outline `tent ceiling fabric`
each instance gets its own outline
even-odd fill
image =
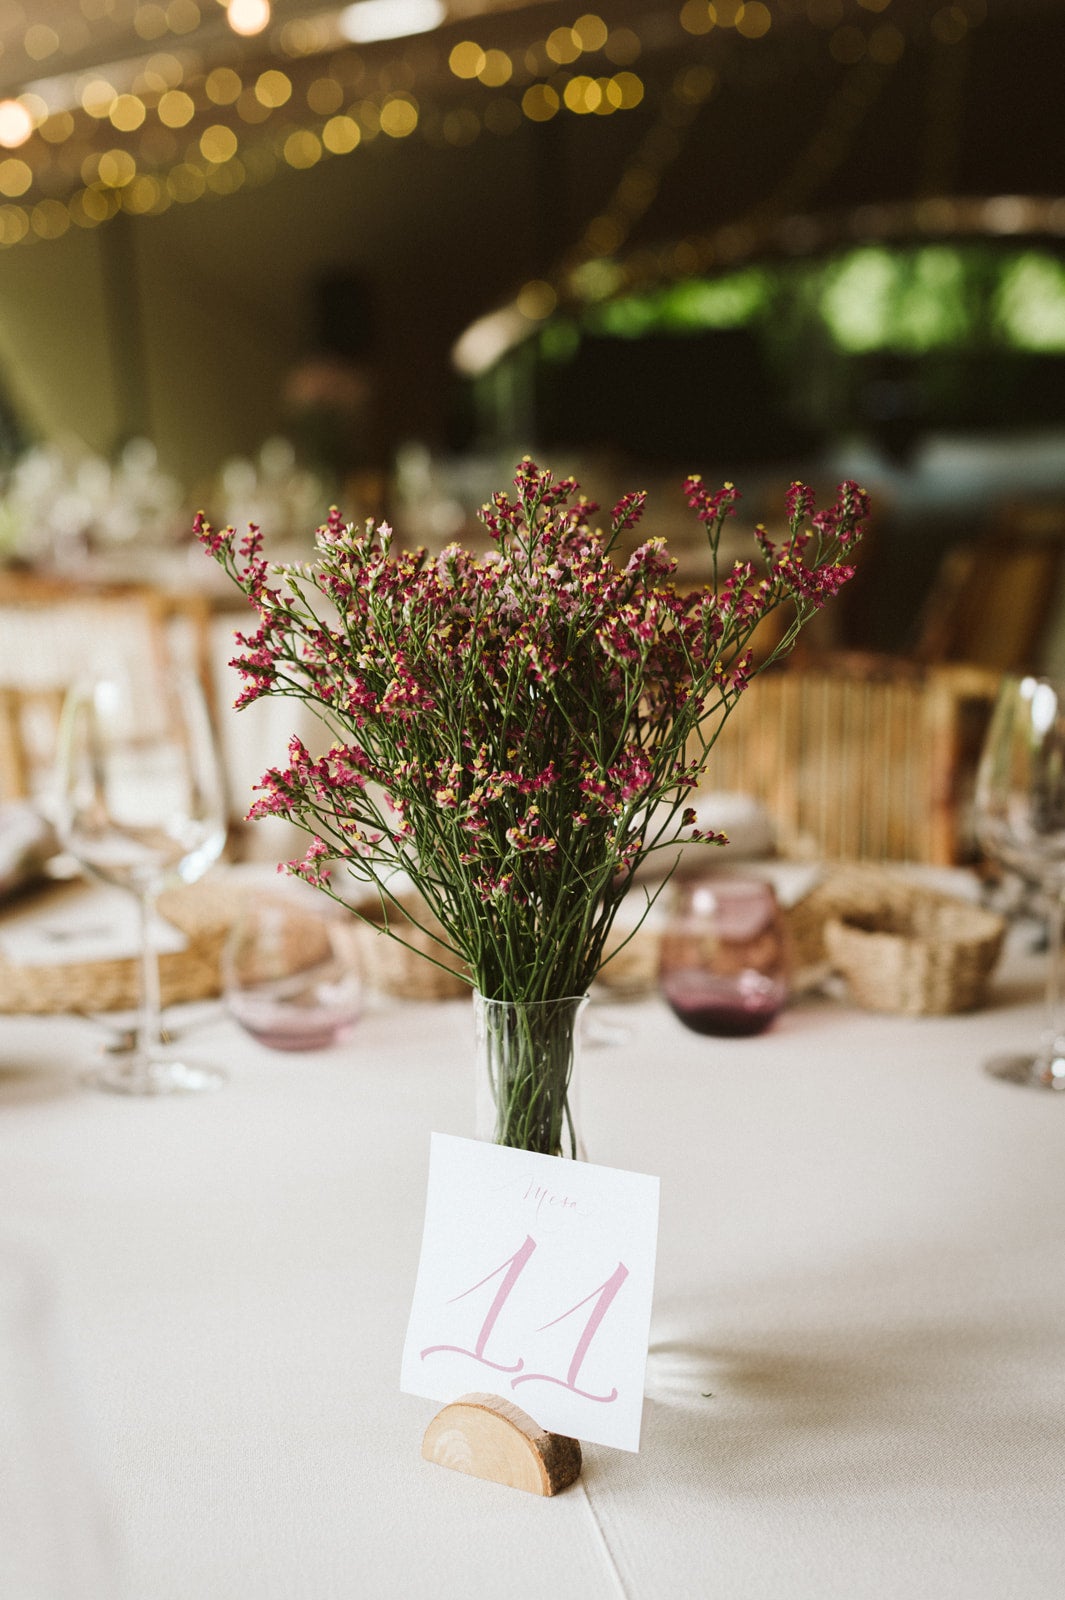
[[[794,218],[870,205],[926,204],[942,197],[1036,196],[1041,205],[998,222],[1036,232],[1064,232],[1060,141],[1053,135],[1062,16],[1059,0],[677,0],[669,4],[606,0],[595,10],[461,0],[365,0],[359,5],[439,5],[441,24],[414,36],[354,46],[343,37],[343,8],[275,0],[269,24],[251,37],[236,33],[220,0],[0,0],[0,245],[56,236],[73,225],[92,228],[120,212],[151,215],[198,198],[224,196],[288,171],[360,159],[403,143],[452,149],[465,174],[475,169],[478,143],[518,135],[542,138],[555,166],[557,204],[570,213],[572,238],[557,275],[562,290],[584,263],[663,241],[687,241],[688,264],[697,271],[766,244],[805,248]]]

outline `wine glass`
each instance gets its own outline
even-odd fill
[[[1035,1053],[997,1055],[985,1064],[991,1075],[1024,1085],[1065,1092],[1065,1019],[1062,1015],[1062,927],[1065,904],[1065,682],[1030,676],[1006,678],[1001,686],[982,751],[976,782],[974,824],[978,841],[987,854],[1042,890],[1047,912],[1046,1022],[1042,1039]]]
[[[162,1055],[158,959],[152,935],[157,897],[165,886],[196,881],[220,855],[226,836],[225,782],[202,689],[194,674],[177,666],[156,677],[131,665],[74,686],[67,698],[60,726],[57,797],[61,843],[90,875],[133,894],[138,907],[140,1002],[136,1045],[128,1057],[112,1060],[89,1075],[95,1086],[130,1094],[158,1094],[204,1090],[219,1085],[225,1075],[212,1067],[182,1063]]]

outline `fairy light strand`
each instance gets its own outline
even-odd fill
[[[657,117],[605,204],[588,220],[559,272],[559,289],[597,260],[623,250],[717,85],[714,67],[698,56],[662,89],[642,70],[641,18],[616,27],[591,11],[507,51],[483,40],[419,39],[416,51],[381,61],[339,43],[328,15],[287,20],[276,32],[277,64],[254,70],[239,54],[211,65],[196,49],[201,30],[214,20],[213,10],[192,0],[171,0],[167,6],[141,3],[134,14],[135,31],[152,51],[135,61],[34,83],[0,106],[0,246],[57,237],[71,227],[96,228],[120,211],[143,216],[267,183],[279,174],[350,155],[378,139],[420,138],[459,150],[484,137],[508,137],[524,125],[564,117],[610,117],[655,103]],[[907,38],[890,16],[887,0],[683,0],[674,11],[677,36],[702,46],[728,36],[751,48],[797,18],[822,31],[829,56],[850,68],[860,86],[882,87],[883,69],[898,60]],[[836,112],[765,205],[780,215],[797,209],[824,184],[869,105],[856,109],[852,97],[837,97]],[[931,37],[944,47],[957,43],[984,19],[987,0],[955,0],[925,17]],[[30,28],[23,41],[28,59],[45,72],[54,67],[63,42]],[[114,13],[99,0],[81,0],[92,28]],[[468,87],[468,98],[421,86],[436,82]],[[692,259],[707,247],[704,239],[687,247]]]

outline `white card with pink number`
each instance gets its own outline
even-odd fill
[[[445,1403],[472,1392],[501,1394],[550,1431],[630,1451],[638,1451],[657,1243],[659,1180],[655,1177],[433,1133],[422,1249],[403,1356],[401,1390]]]

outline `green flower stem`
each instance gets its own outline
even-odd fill
[[[260,529],[216,532],[198,517],[197,535],[249,599],[259,625],[238,639],[243,705],[265,695],[300,699],[329,732],[329,751],[318,757],[293,737],[288,764],[265,773],[251,815],[286,817],[311,836],[307,855],[288,867],[346,904],[329,879],[338,869],[377,889],[388,935],[404,943],[402,919],[390,917],[389,875],[403,871],[421,896],[420,906],[398,908],[435,941],[433,959],[450,971],[452,951],[475,989],[495,1000],[535,1003],[586,992],[601,965],[615,915],[641,861],[681,841],[683,817],[718,736],[751,677],[791,649],[804,622],[851,577],[850,557],[869,507],[863,490],[844,482],[835,506],[816,513],[811,491],[796,483],[788,490],[786,526],[756,529],[753,557],[718,573],[719,540],[738,496],[731,483],[713,494],[692,477],[683,490],[708,539],[708,585],[679,593],[662,539],[644,540],[627,559],[611,552],[642,515],[643,494],[622,497],[604,533],[572,480],[557,480],[525,459],[514,478],[515,500],[498,493],[480,512],[495,548],[485,558],[452,546],[438,557],[395,549],[388,526],[346,524],[336,511],[319,531],[314,562],[280,567],[265,559]],[[502,1090],[505,1140],[552,1148],[563,1140],[568,1043],[527,1023],[511,1027]],[[766,659],[751,660],[747,649],[763,620],[783,605],[785,626]],[[688,838],[714,844],[720,837],[694,826]]]

